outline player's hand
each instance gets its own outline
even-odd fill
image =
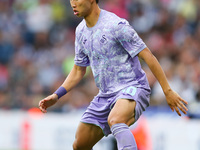
[[[176,111],[179,116],[181,116],[181,114],[179,110],[180,110],[185,114],[187,114],[188,109],[187,108],[185,105],[189,104],[188,103],[180,97],[177,93],[172,90],[169,91],[165,94],[166,98],[168,104],[174,113],[174,109]]]
[[[39,102],[39,107],[42,112],[45,113],[47,112],[47,108],[55,104],[58,100],[58,96],[55,94],[53,94],[45,98]]]

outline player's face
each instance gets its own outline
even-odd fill
[[[86,17],[91,11],[92,0],[70,0],[70,3],[72,8],[74,12],[74,16],[75,15],[79,17]]]

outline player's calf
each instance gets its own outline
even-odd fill
[[[118,150],[137,150],[137,146],[136,142],[132,133],[129,129],[129,128],[126,124],[122,123],[117,123],[119,124],[116,124],[111,127],[111,131],[115,138],[116,138]]]

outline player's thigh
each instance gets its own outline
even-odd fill
[[[104,136],[103,132],[101,128],[97,126],[92,124],[88,124],[80,122],[79,126],[78,127],[76,132],[75,139],[73,146],[75,150],[77,149],[80,150],[78,149],[85,150],[89,150]]]
[[[136,102],[134,100],[124,99],[120,99],[118,100],[117,100],[108,117],[108,123],[110,127],[115,124],[118,123],[124,123],[130,126],[132,124],[135,122],[135,110]]]

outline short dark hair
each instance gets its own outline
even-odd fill
[[[96,3],[100,2],[98,1],[100,0],[96,0]]]

